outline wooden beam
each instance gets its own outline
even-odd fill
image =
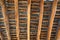
[[[40,40],[41,29],[42,25],[43,14],[44,8],[44,0],[41,0],[40,3],[40,10],[39,21],[38,29],[37,36],[37,40]]]
[[[27,40],[30,40],[30,16],[31,4],[31,0],[28,0],[28,6],[27,17],[28,15],[27,20],[28,18],[27,23]]]
[[[54,19],[56,12],[57,4],[58,0],[54,0],[52,8],[52,11],[49,23],[48,30],[47,36],[47,40],[50,40],[52,28]]]
[[[14,0],[15,6],[15,15],[16,23],[16,27],[17,39],[20,40],[20,39],[19,32],[20,34],[19,26],[20,28],[19,23],[19,18],[18,7],[18,0]]]
[[[6,12],[6,7],[4,1],[5,0],[0,0],[2,8],[2,13],[4,18],[4,22],[6,29],[8,40],[11,40],[9,31],[9,27],[8,18]]]
[[[56,40],[60,40],[60,19],[58,22],[58,27],[56,35]]]

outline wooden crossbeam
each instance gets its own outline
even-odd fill
[[[48,30],[47,36],[47,40],[50,40],[52,28],[54,19],[56,12],[57,4],[58,0],[54,0],[52,8],[52,11],[49,23]]]
[[[8,18],[6,12],[6,7],[4,1],[5,0],[0,0],[0,3],[2,7],[2,12],[4,19],[4,23],[6,28],[7,36],[8,40],[11,40],[10,35],[9,31],[10,33],[9,28]]]
[[[14,0],[15,6],[15,15],[16,23],[16,27],[17,39],[20,40],[20,39],[19,32],[20,34],[19,26],[20,28],[19,23],[19,18],[18,7],[18,0]]]
[[[58,27],[56,35],[56,40],[60,40],[60,19],[58,22]]]
[[[42,25],[43,14],[44,8],[44,0],[41,0],[40,5],[40,10],[39,21],[38,29],[37,36],[37,40],[40,40],[41,29]]]
[[[31,4],[31,0],[28,0],[28,5],[27,16],[28,16],[27,19],[27,40],[30,40],[30,16]]]

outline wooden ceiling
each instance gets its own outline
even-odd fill
[[[60,40],[60,0],[0,0],[0,40]]]

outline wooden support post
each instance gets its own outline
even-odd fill
[[[11,40],[10,35],[9,31],[10,33],[9,28],[9,23],[8,18],[6,12],[6,7],[4,1],[5,0],[0,0],[0,3],[2,7],[2,12],[4,19],[4,23],[6,28],[7,36],[8,40]]]
[[[44,0],[41,0],[40,5],[40,10],[39,21],[38,29],[37,36],[37,40],[40,40],[41,29],[42,25],[43,14],[44,8]]]
[[[19,32],[20,34],[19,26],[20,28],[19,23],[19,18],[18,7],[18,0],[14,0],[15,6],[15,15],[16,23],[16,27],[17,39],[20,40],[20,39]]]
[[[50,40],[52,28],[54,19],[56,12],[57,4],[58,0],[54,0],[52,8],[52,11],[49,23],[48,30],[47,36],[47,40]]]
[[[28,0],[28,5],[27,16],[27,40],[30,40],[30,16],[31,4],[31,0]]]

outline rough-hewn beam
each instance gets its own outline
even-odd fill
[[[40,10],[39,21],[38,29],[37,36],[37,40],[40,40],[41,29],[42,25],[43,14],[44,6],[44,0],[41,0],[40,3]]]
[[[28,18],[27,23],[27,40],[30,40],[30,14],[31,4],[31,0],[28,0],[28,6],[27,17],[28,15],[27,20]]]
[[[56,35],[56,40],[60,40],[60,19],[58,22],[58,27]]]
[[[4,18],[4,22],[6,29],[8,40],[11,40],[9,31],[9,27],[8,18],[6,12],[6,7],[4,1],[5,0],[0,0],[2,8],[2,13]]]
[[[15,15],[16,23],[16,27],[17,39],[20,40],[20,39],[19,32],[20,34],[19,25],[19,18],[18,7],[18,0],[14,0],[15,6]]]
[[[58,0],[54,0],[52,8],[52,11],[49,23],[48,30],[47,36],[47,40],[50,40],[52,28],[54,19],[56,12],[57,4]]]

